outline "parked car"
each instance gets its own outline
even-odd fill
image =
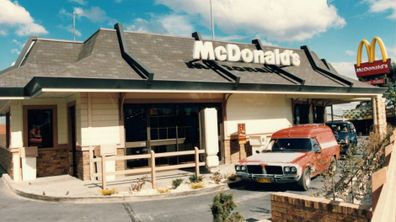
[[[356,130],[352,122],[346,121],[329,121],[325,123],[331,128],[341,149],[341,154],[346,154],[350,146],[356,146],[357,144],[357,135]]]
[[[242,160],[235,165],[236,175],[243,179],[255,181],[259,183],[296,183],[304,190],[308,190],[311,182],[311,178],[324,172],[329,168],[331,164],[335,164],[340,155],[339,146],[331,129],[327,126],[323,124],[308,124],[306,125],[299,125],[277,131],[272,135],[270,143],[270,151],[254,154]]]

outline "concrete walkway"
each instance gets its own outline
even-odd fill
[[[161,172],[157,173],[157,189],[152,189],[149,175],[134,176],[118,178],[114,181],[110,181],[107,185],[108,189],[114,189],[115,194],[108,196],[103,195],[100,181],[83,181],[69,175],[65,175],[48,177],[37,178],[36,180],[30,181],[15,182],[6,174],[3,175],[3,179],[10,188],[18,195],[29,198],[51,201],[74,202],[84,203],[99,202],[139,201],[160,198],[172,198],[189,195],[197,195],[221,191],[229,189],[226,183],[215,184],[210,178],[211,173],[205,172],[201,174],[204,178],[204,188],[194,190],[190,188],[189,176],[193,175],[192,171],[177,170],[173,171]],[[146,176],[145,182],[141,191],[137,192],[131,190],[131,185],[136,182],[138,178],[143,178],[141,177]],[[227,165],[217,169],[222,175],[231,175],[234,171],[232,165]],[[172,181],[178,178],[183,179],[183,183],[176,189],[172,189]],[[164,193],[160,193],[159,190],[168,190]]]

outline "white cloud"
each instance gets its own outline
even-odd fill
[[[25,44],[21,42],[16,39],[12,39],[12,41],[11,41],[15,47],[16,48],[11,49],[10,53],[11,52],[13,54],[18,54],[16,55],[20,54],[20,52],[24,45]]]
[[[15,39],[12,39],[12,43],[21,48],[25,45],[21,42]]]
[[[37,24],[26,9],[18,4],[18,2],[12,2],[9,0],[0,0],[0,25],[4,25],[5,28],[15,29],[16,34],[21,36],[37,34],[46,34],[49,32],[41,25]],[[2,30],[4,35],[6,33],[5,30]]]
[[[338,72],[340,75],[344,75],[345,76],[353,79],[357,79],[355,72],[354,63],[355,62],[331,62],[331,63]]]
[[[396,20],[396,0],[365,0],[365,2],[369,4],[369,8],[370,12],[375,13],[379,13],[388,12],[392,13],[387,17],[390,19]]]
[[[106,22],[113,23],[115,20],[107,16],[106,12],[102,9],[99,7],[95,7],[97,6],[89,8],[84,9],[80,7],[76,7],[74,8],[74,12],[77,16],[78,17],[84,17],[91,21],[92,22],[99,23]]]
[[[132,24],[126,26],[126,30],[136,31],[141,32],[146,32],[161,33],[175,35],[190,36],[194,29],[187,17],[180,15],[166,15],[164,16],[153,16],[149,19],[138,18],[134,20]]]
[[[14,49],[11,49],[11,53],[14,54],[18,54],[16,55],[20,54],[20,50],[16,48],[12,48]]]
[[[272,40],[285,41],[291,41],[308,39],[331,28],[338,28],[343,27],[346,23],[344,19],[337,14],[337,10],[334,5],[325,0],[301,0],[297,1],[283,0],[269,0],[265,1],[261,0],[217,0],[213,2],[213,8],[216,27],[227,33],[243,32],[250,35],[254,35],[258,33],[264,34]],[[204,24],[209,26],[209,6],[208,1],[196,0],[184,1],[186,0],[156,0],[156,3],[164,5],[172,9],[177,13],[183,13],[194,16],[198,15]]]
[[[345,50],[345,52],[344,53],[349,56],[355,56],[356,54],[356,52],[352,50]]]
[[[84,0],[69,0],[69,2],[76,3],[81,5],[85,5],[88,3]]]
[[[43,26],[33,23],[32,24],[25,26],[20,27],[17,31],[16,30],[17,35],[21,36],[25,36],[33,34],[46,34],[47,32]]]
[[[58,25],[57,27],[70,33],[73,35],[73,29],[72,25],[62,26],[64,25]],[[79,37],[83,34],[76,28],[74,31],[74,32],[77,38],[78,37]]]
[[[59,15],[68,19],[73,17],[73,14],[75,14],[77,19],[85,18],[94,23],[106,23],[112,25],[116,22],[116,20],[108,16],[106,12],[102,8],[94,6],[94,7],[87,8],[79,7],[75,7],[74,6],[73,11],[67,11],[67,10],[63,8],[59,11]]]

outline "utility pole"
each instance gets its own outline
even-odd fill
[[[215,38],[215,29],[214,25],[215,27],[214,23],[213,10],[212,0],[208,0],[210,1],[210,20],[212,39],[213,41]]]
[[[76,41],[76,14],[73,10],[72,21],[72,28],[73,40]]]

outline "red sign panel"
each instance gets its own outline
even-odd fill
[[[385,84],[385,80],[384,77],[380,78],[371,80],[369,80],[369,83],[372,85],[381,85]]]
[[[357,77],[366,77],[374,75],[384,74],[388,74],[390,71],[391,63],[390,59],[387,59],[386,63],[381,60],[377,60],[371,63],[367,62],[365,63],[361,63],[359,67],[358,68],[356,64],[355,66],[355,69]]]

